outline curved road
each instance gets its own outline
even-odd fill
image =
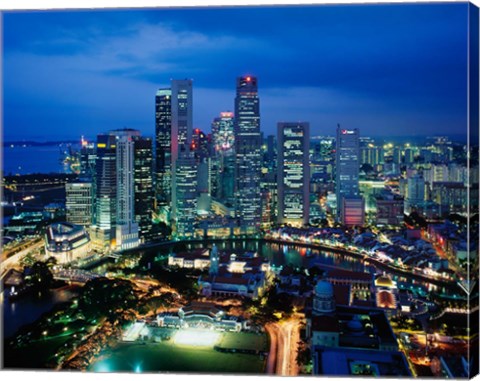
[[[265,326],[265,328],[269,335],[271,344],[267,362],[266,373],[284,376],[294,376],[298,375],[297,357],[299,337],[299,327],[300,323],[298,319],[293,318],[286,321],[278,323],[270,323]]]

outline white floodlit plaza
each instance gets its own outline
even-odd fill
[[[177,345],[184,345],[197,346],[210,347],[214,346],[221,337],[222,333],[220,332],[209,330],[182,329],[175,333],[174,339],[174,343]]]
[[[123,337],[123,341],[130,342],[137,340],[140,335],[143,334],[148,334],[148,328],[145,332],[141,332],[146,328],[144,322],[136,322],[130,326],[124,334]]]

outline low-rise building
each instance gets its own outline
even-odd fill
[[[246,327],[245,321],[237,317],[228,315],[222,310],[218,308],[212,303],[196,302],[192,302],[192,303],[179,309],[176,314],[172,313],[164,313],[157,315],[157,323],[159,327],[178,328],[198,327],[203,328],[210,328],[216,330],[239,332]]]
[[[54,257],[59,264],[66,264],[85,257],[89,255],[91,250],[90,239],[89,235],[85,227],[65,222],[60,223],[55,223],[48,226],[45,235],[45,245],[46,255]]]

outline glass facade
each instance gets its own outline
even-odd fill
[[[261,216],[261,193],[260,186],[261,164],[261,143],[259,103],[257,81],[255,77],[247,76],[237,78],[237,83],[235,103],[235,144],[236,164],[235,183],[236,181],[235,193],[236,204],[235,206],[236,214],[241,230],[246,233],[255,233],[259,231]]]
[[[300,226],[307,224],[309,219],[309,191],[310,177],[309,154],[309,123],[278,123],[278,219],[278,223],[283,224],[288,224]]]

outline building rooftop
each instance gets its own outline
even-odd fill
[[[350,305],[350,285],[346,285],[341,284],[333,286],[335,303],[338,305]]]
[[[337,319],[334,317],[327,315],[319,315],[321,316],[316,316],[312,317],[312,331],[331,332],[340,332],[340,327]]]
[[[411,376],[410,370],[403,354],[399,352],[389,351],[379,351],[359,349],[341,348],[333,348],[321,347],[315,349],[314,356],[314,375],[371,376]]]

